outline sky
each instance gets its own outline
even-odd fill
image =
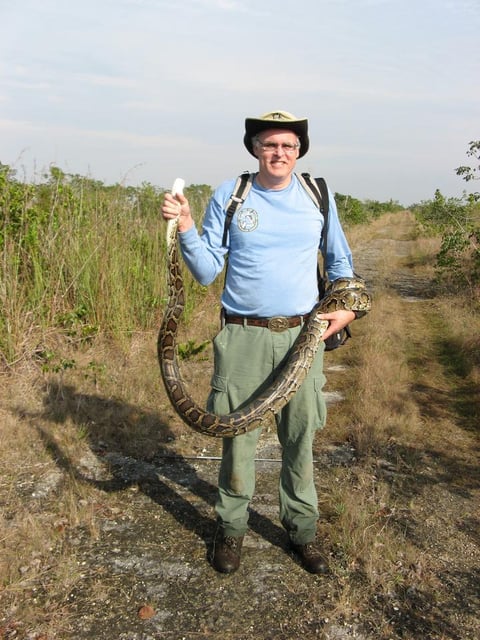
[[[480,139],[480,0],[192,0],[0,0],[0,162],[10,165],[20,178],[39,182],[53,164],[67,173],[83,175],[110,184],[170,186],[178,176],[188,183],[214,186],[258,165],[243,146],[244,120],[279,108],[309,119],[310,150],[297,164],[297,169],[325,177],[332,190],[364,200],[397,201],[406,206],[432,198],[437,187],[447,197],[456,197],[476,186],[455,175],[455,167],[473,162],[465,155],[470,141]]]

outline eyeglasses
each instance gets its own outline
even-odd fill
[[[281,143],[267,142],[263,143],[261,140],[257,139],[256,142],[261,148],[263,152],[268,153],[273,153],[280,149],[287,154],[292,154],[300,147],[300,143]]]

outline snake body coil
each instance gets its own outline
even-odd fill
[[[183,311],[185,302],[185,294],[178,256],[177,243],[178,219],[167,222],[167,251],[168,301],[158,338],[157,349],[162,378],[169,398],[176,412],[189,427],[205,435],[216,437],[232,437],[248,432],[259,426],[267,413],[276,414],[287,404],[302,384],[320,345],[322,336],[328,326],[328,322],[319,318],[319,314],[341,309],[349,309],[355,311],[369,311],[372,302],[361,278],[343,278],[334,281],[327,291],[327,295],[315,306],[300,333],[280,374],[268,388],[246,406],[227,415],[220,416],[207,412],[201,408],[190,398],[179,368],[176,341],[180,317]]]

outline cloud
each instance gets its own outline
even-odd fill
[[[185,4],[191,3],[191,4],[204,7],[207,9],[219,10],[224,11],[258,15],[265,14],[265,10],[259,10],[258,7],[241,0],[184,0]]]
[[[46,82],[33,81],[25,80],[13,80],[9,81],[7,80],[4,84],[5,88],[6,87],[31,91],[45,91],[50,89],[51,85]]]
[[[132,89],[138,87],[138,80],[131,77],[121,76],[93,74],[79,74],[75,77],[80,81],[90,85],[103,86],[124,89]]]
[[[164,149],[171,148],[180,151],[190,151],[195,147],[199,147],[203,145],[198,138],[176,134],[141,134],[120,130],[98,130],[65,125],[42,124],[30,121],[0,119],[0,131],[2,135],[35,136],[40,136],[54,140],[68,140],[70,145],[73,141],[91,142],[111,142],[139,149],[144,148]]]
[[[259,15],[265,15],[265,9],[259,9],[255,2],[247,2],[244,0],[183,0],[180,12],[178,0],[118,0],[115,5],[131,6],[142,9],[147,9],[151,11],[163,11],[172,9],[184,16],[189,14],[192,9],[199,9],[205,12],[214,12],[237,13]]]

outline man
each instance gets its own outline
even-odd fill
[[[229,230],[226,246],[222,246],[226,206],[234,188],[235,180],[225,182],[214,193],[207,207],[201,236],[195,227],[187,199],[182,195],[165,195],[162,211],[165,220],[179,215],[179,241],[184,260],[195,278],[203,285],[211,283],[222,270],[228,253],[228,268],[221,301],[226,323],[214,340],[215,359],[208,410],[221,415],[228,414],[251,399],[281,366],[300,331],[305,318],[318,300],[317,259],[324,218],[294,174],[297,159],[305,155],[309,149],[308,122],[284,111],[275,111],[245,121],[244,145],[258,161],[258,170],[251,189],[240,210],[236,212]],[[280,519],[289,536],[292,550],[310,573],[325,573],[328,569],[327,561],[315,541],[318,516],[318,501],[314,483],[312,447],[315,431],[325,425],[326,411],[322,390],[325,380],[321,347],[301,388],[276,417],[278,437],[282,447],[282,462],[279,485]],[[248,527],[248,508],[255,486],[255,452],[261,428],[239,436],[224,439],[216,509],[219,524],[214,545],[213,567],[221,573],[232,573],[239,568],[243,539]],[[340,223],[332,196],[330,204],[326,266],[329,280],[354,276],[351,253]],[[354,311],[340,310],[322,316],[330,323],[323,339],[342,329],[356,317]],[[279,316],[288,318],[286,323],[269,323],[269,319]]]

